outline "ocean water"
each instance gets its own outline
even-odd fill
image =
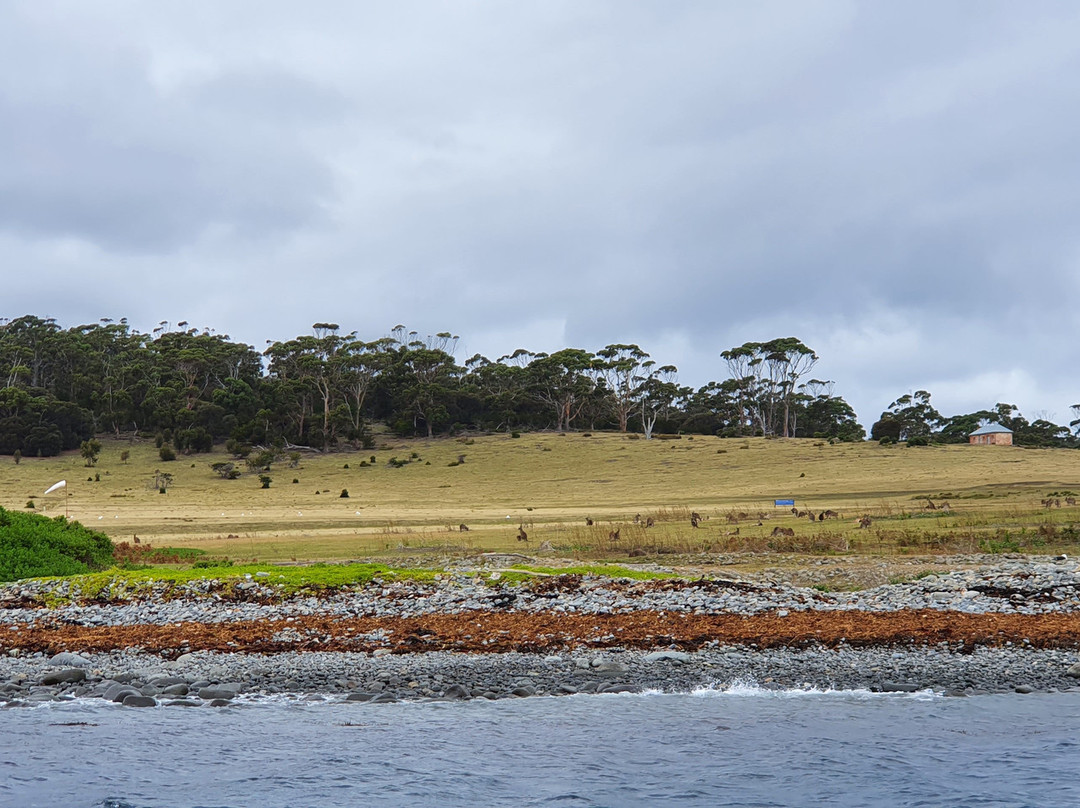
[[[679,695],[629,694],[450,703],[305,703],[285,699],[243,703],[225,709],[125,708],[95,700],[0,711],[0,805],[22,808],[250,808],[346,806],[613,806],[1080,806],[1080,693],[946,697],[929,693],[777,692],[739,685],[728,690]]]

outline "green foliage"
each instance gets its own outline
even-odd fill
[[[911,436],[906,442],[907,447],[919,447],[928,446],[930,442],[929,438],[926,436]]]
[[[237,479],[240,475],[239,469],[235,468],[235,464],[227,461],[211,463],[211,467],[214,472],[224,479]]]
[[[264,474],[259,476],[259,480],[261,484],[261,489],[267,489],[271,486],[272,478],[269,476]]]
[[[230,560],[224,559],[210,559],[206,560],[197,560],[192,565],[194,569],[207,569],[225,567],[232,567],[234,563]]]
[[[9,581],[38,576],[72,575],[106,568],[112,565],[112,543],[106,535],[86,528],[78,522],[70,522],[62,517],[51,519],[39,515],[14,512],[0,508],[0,581]]]
[[[349,498],[349,493],[347,489],[342,489],[341,494],[340,492],[339,498]]]
[[[22,458],[22,454],[21,450],[17,449],[13,453],[13,460],[16,465],[20,464]]]
[[[163,443],[159,450],[159,456],[161,460],[166,462],[175,461],[177,456],[175,451],[169,443]]]
[[[85,465],[89,467],[95,465],[102,448],[100,441],[92,438],[82,442],[80,446],[80,453],[85,461]]]

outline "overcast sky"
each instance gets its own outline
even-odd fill
[[[1076,344],[1080,282],[1080,6],[1077,2],[758,2],[587,0],[408,2],[233,0],[222,2],[12,0],[0,5],[0,315],[54,316],[63,327],[124,316],[140,331],[184,320],[256,346],[305,333],[320,320],[375,340],[400,322],[422,334],[448,331],[461,336],[457,358],[631,342],[680,369],[680,381],[696,386],[726,375],[719,352],[745,342],[797,335],[822,357],[814,376],[831,379],[867,425],[900,394],[926,388],[945,415],[1013,402],[1028,416],[1068,422],[1078,400]]]

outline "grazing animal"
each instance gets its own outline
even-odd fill
[[[519,528],[517,536],[517,540],[520,541],[528,542],[528,535],[523,528],[523,526],[519,526]]]
[[[797,508],[798,507],[793,507],[792,506],[791,511],[794,515],[799,516],[801,515]]]
[[[830,509],[828,509],[823,512],[825,519],[837,519],[841,516],[839,513]]]
[[[951,511],[951,507],[948,501],[944,501],[939,507],[940,510],[947,511]]]
[[[616,542],[620,540],[620,536],[621,528],[617,529],[609,533],[609,540]]]
[[[587,517],[586,520],[586,525],[589,526],[593,526],[594,522],[592,519]]]
[[[470,530],[468,526],[464,523],[459,524],[459,532],[467,532]]]
[[[814,514],[812,513],[807,513],[806,515],[808,519],[811,523],[815,523],[816,522],[816,518]]]
[[[869,528],[872,524],[872,519],[867,515],[865,515],[859,519],[859,529]]]
[[[773,537],[782,536],[794,537],[795,533],[794,529],[780,526],[775,526],[771,534]]]
[[[693,528],[698,528],[699,526],[700,518],[697,513],[693,513],[691,517],[690,523]]]
[[[1054,502],[1054,506],[1058,508],[1062,507],[1061,506],[1061,501],[1059,498],[1055,498]]]
[[[638,524],[642,521],[641,517],[641,513],[635,515],[634,520],[633,519],[634,524]]]
[[[738,536],[740,533],[740,528],[736,527],[734,530],[728,532],[726,535],[731,536]]]
[[[928,496],[927,500],[927,504],[924,509],[931,510],[936,510],[937,507]]]
[[[1073,497],[1066,497],[1065,501],[1066,505],[1072,506],[1076,506],[1077,500]]]
[[[139,537],[135,534],[133,534],[133,538],[134,544],[136,544],[137,545],[141,543]]]
[[[817,520],[820,522],[824,521],[826,517],[824,512],[820,512],[817,518]]]
[[[645,523],[645,527],[648,528],[654,526],[655,522],[653,517],[647,517]]]

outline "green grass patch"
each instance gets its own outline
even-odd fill
[[[318,564],[300,567],[280,567],[251,564],[211,568],[144,567],[132,569],[113,568],[101,572],[69,576],[39,578],[47,582],[66,583],[66,595],[54,594],[50,601],[111,599],[137,595],[142,592],[164,594],[174,586],[197,581],[213,581],[217,590],[230,588],[235,584],[250,580],[274,587],[280,595],[322,591],[367,584],[377,579],[389,581],[399,580],[430,581],[443,571],[428,569],[397,569],[377,564]]]

